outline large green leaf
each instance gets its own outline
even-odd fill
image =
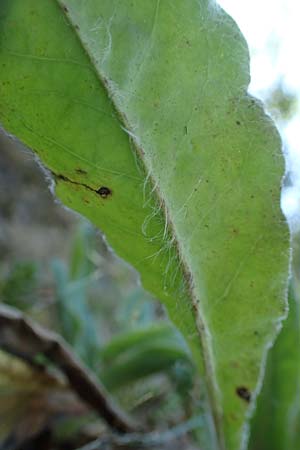
[[[87,217],[101,229],[116,252],[140,272],[143,285],[167,306],[170,316],[188,341],[203,380],[201,389],[206,425],[203,429],[203,449],[239,449],[246,441],[245,422],[260,386],[267,349],[275,337],[286,308],[285,293],[289,254],[288,230],[279,207],[280,183],[284,170],[278,135],[259,104],[246,93],[249,77],[247,46],[236,25],[213,1],[203,0],[64,0],[0,0],[1,9],[0,36],[0,119],[4,127],[33,149],[52,172],[56,181],[56,193],[65,204]]]

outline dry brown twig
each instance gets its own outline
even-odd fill
[[[38,366],[36,362],[38,355],[42,355],[58,367],[68,380],[70,386],[77,395],[87,404],[98,413],[113,430],[119,433],[131,433],[137,431],[138,427],[115,403],[104,387],[89,370],[82,364],[69,347],[60,336],[39,326],[16,309],[0,304],[0,348],[24,360],[32,365]]]

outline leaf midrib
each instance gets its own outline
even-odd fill
[[[150,174],[144,155],[145,153],[137,141],[136,137],[126,116],[118,107],[115,101],[110,88],[110,83],[108,79],[102,75],[97,66],[92,55],[82,39],[78,27],[72,20],[68,11],[62,0],[55,0],[72,28],[91,64],[93,70],[102,87],[104,87],[108,97],[114,108],[121,128],[130,138],[137,156],[141,162],[150,184],[154,187],[151,190],[152,194],[156,196],[166,221],[167,227],[172,237],[173,246],[175,247],[176,253],[181,266],[181,270],[186,283],[188,293],[192,303],[196,326],[200,339],[200,345],[204,363],[206,382],[211,406],[219,442],[220,450],[224,448],[224,442],[222,428],[222,414],[218,406],[219,403],[217,397],[219,392],[219,388],[215,376],[214,365],[213,360],[209,334],[207,331],[208,328],[199,310],[199,304],[201,300],[197,298],[194,287],[194,275],[192,269],[190,269],[184,257],[184,252],[181,250],[180,241],[177,236],[174,224],[171,219],[171,215],[167,206],[164,198],[153,175],[153,170]]]

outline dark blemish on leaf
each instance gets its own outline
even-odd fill
[[[77,168],[75,169],[77,173],[83,175],[87,175],[87,171],[84,170],[80,168]]]
[[[56,177],[56,178],[63,181],[67,181],[67,182],[69,181],[68,178],[61,174],[58,174],[54,176]]]
[[[251,399],[251,395],[249,390],[246,387],[242,386],[237,388],[236,387],[236,391],[237,395],[248,403],[249,403]]]
[[[236,123],[239,127],[241,124],[241,122],[237,120]]]
[[[66,5],[63,5],[62,7],[64,12],[68,13],[69,10],[68,9]]]
[[[184,126],[184,134],[187,135],[188,134],[188,130],[187,126]]]
[[[75,24],[75,29],[77,30],[81,29],[79,27],[79,25]]]
[[[240,366],[239,362],[235,361],[234,360],[231,364],[232,367],[235,368],[239,368]]]
[[[103,186],[101,187],[96,191],[102,198],[106,199],[108,197],[112,195],[112,191],[107,187]]]

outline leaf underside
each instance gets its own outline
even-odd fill
[[[289,255],[288,229],[279,207],[280,187],[284,166],[277,132],[259,104],[247,94],[249,75],[247,46],[236,25],[213,1],[203,0],[121,0],[64,0],[0,0],[1,9],[0,24],[0,120],[4,128],[34,150],[56,180],[56,193],[63,203],[88,218],[103,231],[114,250],[139,271],[144,287],[166,304],[170,316],[187,340],[197,362],[202,381],[201,390],[204,408],[210,408],[212,420],[206,413],[202,440],[204,449],[241,449],[246,443],[245,422],[259,388],[267,349],[274,339],[286,309],[285,294]]]

